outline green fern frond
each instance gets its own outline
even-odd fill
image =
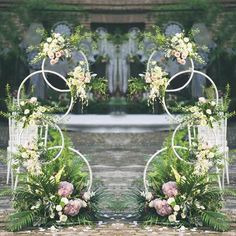
[[[23,212],[18,212],[13,214],[9,216],[8,220],[9,220],[7,227],[8,230],[11,231],[17,231],[21,230],[25,228],[33,225],[34,217],[34,213],[31,211],[21,211]]]
[[[201,218],[205,226],[208,226],[214,229],[214,230],[221,231],[227,231],[229,229],[230,225],[229,226],[229,221],[225,214],[218,212],[209,211],[205,211],[201,213]]]

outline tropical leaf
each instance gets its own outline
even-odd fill
[[[229,229],[230,225],[229,226],[229,221],[225,214],[217,212],[209,211],[205,211],[201,213],[201,218],[205,226],[208,226],[214,229],[214,230],[221,231],[227,231]]]
[[[33,225],[34,218],[35,216],[33,212],[31,211],[21,211],[23,212],[18,212],[13,214],[9,216],[8,220],[9,220],[7,227],[8,230],[13,231],[17,231],[22,230],[22,229]]]

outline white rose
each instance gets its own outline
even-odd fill
[[[86,201],[90,200],[90,193],[89,192],[85,192],[83,195],[83,199]]]
[[[210,115],[212,114],[212,111],[209,109],[208,110],[207,108],[206,113]]]
[[[208,158],[213,158],[215,156],[213,152],[211,152],[208,154]]]
[[[60,216],[60,222],[66,222],[68,218],[67,216],[63,214],[63,215]]]
[[[175,205],[174,207],[174,211],[176,211],[176,212],[180,210],[180,206],[179,205]]]
[[[62,211],[62,206],[61,205],[57,205],[56,208],[57,211]]]
[[[59,38],[61,36],[60,33],[55,33],[54,36],[55,38]]]
[[[52,220],[55,216],[55,214],[53,213],[52,214],[51,212],[50,217]]]
[[[203,97],[199,97],[199,99],[198,99],[200,103],[205,103],[206,101],[207,100]]]
[[[168,220],[171,222],[175,222],[176,220],[176,216],[173,214],[168,216]]]
[[[22,100],[20,103],[21,106],[24,106],[25,104],[24,100],[23,102]]]
[[[155,207],[154,206],[154,201],[151,201],[148,206],[151,208]]]
[[[87,207],[87,203],[85,201],[81,200],[80,203],[81,201],[81,205],[84,209],[85,208]]]
[[[181,218],[184,219],[186,218],[186,215],[183,213],[181,213]]]
[[[47,37],[47,42],[50,43],[52,42],[52,38],[50,36],[48,39]]]
[[[215,101],[211,101],[211,105],[214,106],[216,105],[216,102]]]
[[[169,205],[175,202],[175,199],[172,197],[168,199],[167,202]]]
[[[24,112],[25,115],[29,114],[30,112],[29,108],[28,110],[27,108]]]
[[[188,43],[189,42],[189,38],[187,37],[185,37],[184,40],[184,42]]]
[[[61,199],[61,203],[62,201],[65,205],[68,204],[69,200],[65,197],[62,197]]]
[[[25,152],[23,152],[21,156],[23,157],[21,158],[27,159],[28,158],[28,154]]]
[[[151,192],[146,192],[145,195],[146,200],[149,201],[153,198],[153,196]]]
[[[31,97],[30,99],[30,103],[36,103],[37,102],[37,98],[35,97]]]

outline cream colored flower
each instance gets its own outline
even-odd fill
[[[151,208],[155,207],[154,206],[154,201],[152,201],[147,205]]]
[[[176,216],[173,214],[172,214],[168,216],[168,220],[171,222],[175,222],[176,220]]]
[[[68,218],[66,215],[62,214],[60,217],[60,222],[66,222]]]
[[[184,37],[183,41],[186,43],[190,42],[189,41],[189,38],[188,37]]]
[[[168,199],[167,202],[169,205],[175,202],[175,199],[172,197]]]
[[[37,98],[35,97],[31,97],[30,99],[30,103],[36,103],[37,102]]]
[[[85,192],[83,195],[83,199],[86,201],[90,200],[90,193],[89,192]]]
[[[29,114],[30,112],[29,108],[28,110],[27,108],[24,112],[25,115]]]
[[[62,201],[65,205],[68,204],[69,200],[65,197],[62,197],[61,199],[61,203]]]
[[[153,198],[153,196],[151,192],[146,192],[145,195],[146,200],[149,201]]]
[[[57,205],[56,208],[57,211],[62,211],[62,206],[61,205]]]
[[[174,207],[174,211],[176,211],[176,212],[180,210],[180,206],[179,205],[175,205]]]
[[[206,113],[210,115],[212,114],[212,111],[209,109],[208,110],[207,108]]]
[[[52,41],[52,38],[50,36],[49,39],[48,37],[46,41],[49,43],[53,42]]]
[[[213,152],[211,152],[208,154],[208,158],[210,158],[210,159],[214,157],[215,156]]]
[[[25,104],[24,100],[23,102],[22,100],[20,103],[21,106],[24,106]]]

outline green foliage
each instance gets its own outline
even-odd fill
[[[201,214],[201,218],[204,224],[211,227],[215,230],[220,231],[225,231],[229,230],[229,224],[228,219],[224,214],[217,212],[209,211],[205,211]]]
[[[17,188],[13,192],[10,190],[4,190],[1,194],[1,196],[13,195],[13,205],[16,212],[10,215],[8,219],[8,230],[12,231],[16,231],[24,229],[30,226],[43,226],[47,227],[53,225],[93,224],[91,223],[99,218],[99,209],[98,204],[104,192],[99,189],[86,200],[83,196],[87,189],[88,174],[84,169],[84,164],[78,155],[71,151],[68,147],[71,146],[71,141],[68,136],[64,135],[66,148],[63,151],[60,157],[52,162],[51,162],[60,149],[48,150],[45,161],[50,161],[41,165],[42,170],[39,175],[27,172],[21,177]],[[68,215],[66,222],[60,221],[60,216],[55,207],[59,205],[63,208],[66,204],[58,191],[60,183],[64,181],[68,182],[73,185],[73,191],[70,195],[66,196],[68,201],[72,200],[81,201],[80,204],[86,204],[85,206],[81,205],[78,215],[72,216]],[[58,145],[60,142],[60,136],[55,130],[49,130],[49,137],[48,148]]]
[[[108,83],[107,79],[103,78],[95,78],[93,77],[90,83],[90,90],[93,94],[94,99],[97,101],[104,101],[108,100],[108,94],[109,92],[108,87]]]
[[[133,78],[129,79],[128,88],[128,99],[132,101],[142,101],[143,99],[143,93],[147,90],[147,86],[144,79],[140,77],[136,77],[138,78]]]
[[[34,214],[32,211],[24,211],[16,213],[15,213],[9,216],[9,224],[7,225],[7,229],[14,232],[14,231],[18,231],[22,230],[22,229],[32,225],[34,220],[35,215]]]
[[[140,189],[133,193],[135,200],[136,198],[137,206],[136,210],[138,218],[146,224],[146,225],[155,224],[180,226],[183,225],[187,227],[207,227],[219,231],[225,231],[229,229],[229,222],[227,217],[220,212],[223,203],[222,199],[224,194],[217,186],[217,175],[210,173],[198,176],[199,175],[194,174],[194,165],[191,165],[179,160],[175,155],[171,147],[171,135],[166,140],[163,146],[168,148],[153,161],[148,174],[149,191],[151,192],[152,196],[151,200],[147,200],[145,194],[141,194]],[[164,195],[163,188],[163,184],[170,181],[175,182],[177,186],[178,194],[172,198],[174,201],[168,205],[174,208],[177,205],[181,208],[175,212],[177,221],[170,221],[168,216],[162,216],[157,213],[155,208],[150,206],[152,200],[157,199],[162,200],[166,200],[172,199]],[[185,141],[186,133],[184,130],[176,134],[176,145],[184,147],[188,147],[188,143],[186,139]],[[177,149],[178,152],[183,159],[188,161],[190,153],[186,150],[182,150]],[[225,194],[235,195],[229,189]]]

